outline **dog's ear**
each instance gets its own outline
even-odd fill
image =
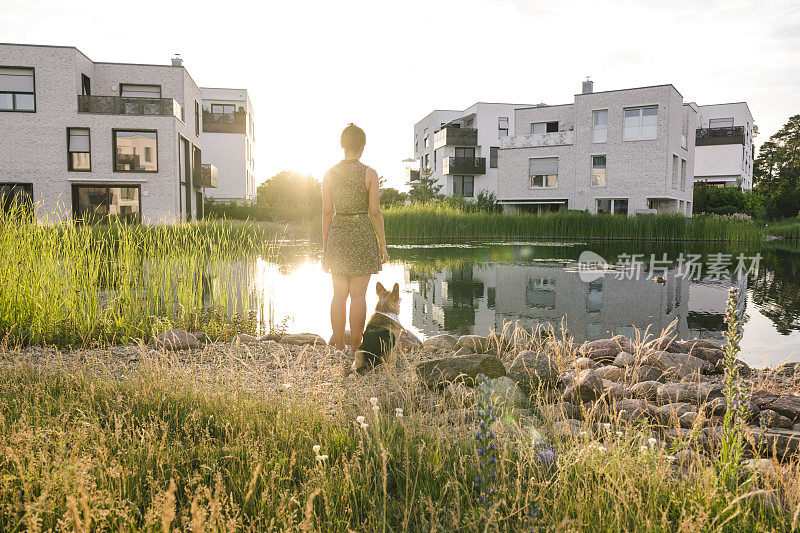
[[[394,297],[399,297],[399,284],[397,283],[395,283],[393,287],[392,293]]]
[[[388,292],[380,282],[377,282],[376,285],[376,292],[379,296],[386,292]]]

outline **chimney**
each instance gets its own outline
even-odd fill
[[[582,94],[589,94],[593,93],[593,81],[590,80],[588,76],[587,76],[586,80],[582,82]]]
[[[178,67],[182,67],[183,65],[183,61],[178,52],[174,55],[176,56],[171,59],[171,62],[172,66]]]

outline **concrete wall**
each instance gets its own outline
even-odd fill
[[[728,186],[735,186],[738,182],[743,190],[752,189],[754,149],[754,120],[746,102],[717,104],[698,106],[697,128],[708,128],[710,119],[733,118],[735,126],[743,126],[745,133],[744,143],[732,145],[709,145],[697,147],[695,156],[696,164],[695,181],[723,182]]]

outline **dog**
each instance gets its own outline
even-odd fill
[[[359,374],[364,374],[382,363],[390,363],[394,346],[404,329],[400,324],[398,316],[400,309],[399,285],[395,282],[392,291],[387,291],[379,281],[375,286],[379,298],[375,312],[370,319],[363,334],[361,344],[355,353],[355,357],[351,369]]]

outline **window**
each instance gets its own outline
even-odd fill
[[[140,190],[138,185],[109,186],[105,185],[73,185],[72,189],[73,209],[73,216],[75,220],[90,222],[101,221],[105,218],[116,217],[128,222],[139,222],[141,213]]]
[[[629,108],[624,110],[624,140],[651,140],[657,138],[657,128],[658,110],[657,106],[649,106],[651,107]]]
[[[13,208],[17,206],[22,207],[23,211],[32,212],[33,206],[33,185],[29,183],[0,183],[0,207],[4,212],[8,212]]]
[[[545,133],[558,132],[558,121],[552,122],[540,122],[531,124],[531,134],[541,134]]]
[[[211,104],[211,112],[219,114],[235,114],[235,104]]]
[[[593,142],[598,143],[607,142],[607,126],[608,110],[598,110],[593,112]]]
[[[530,185],[531,188],[554,188],[558,186],[558,157],[552,158],[536,158],[530,159],[529,165]]]
[[[453,196],[462,196],[468,198],[472,198],[474,195],[474,176],[465,176],[453,175]]]
[[[115,156],[114,170],[120,172],[158,172],[157,149],[157,132],[152,130],[131,130],[127,131],[119,130],[113,130],[114,158]]]
[[[589,282],[588,286],[587,309],[590,312],[598,312],[602,310],[603,302],[603,281],[602,278]]]
[[[556,280],[552,278],[536,277],[531,277],[527,279],[526,290],[526,307],[545,309],[555,309],[555,290]]]
[[[126,84],[120,84],[120,96],[130,98],[161,98],[161,85],[148,85]]]
[[[490,168],[498,168],[498,163],[499,147],[490,147]]]
[[[672,188],[678,188],[679,172],[679,158],[677,155],[673,155],[672,160]]]
[[[503,137],[508,136],[509,132],[509,117],[499,117],[498,122],[498,136]]]
[[[67,128],[68,140],[68,170],[73,171],[91,171],[90,129],[86,128]]]
[[[91,95],[91,81],[89,77],[85,74],[81,74],[81,95]]]
[[[683,122],[682,126],[681,143],[681,147],[684,149],[688,149],[688,117],[686,117]]]
[[[200,104],[198,101],[195,101],[195,130],[196,136],[200,136],[201,121]]]
[[[0,111],[35,112],[35,106],[34,71],[32,68],[0,67]]]
[[[734,118],[716,118],[709,120],[709,128],[729,128],[734,126]]]
[[[686,184],[686,161],[685,159],[681,159],[680,178],[680,186],[681,190],[685,190]]]
[[[606,155],[597,155],[592,157],[591,187],[604,187],[606,184]]]
[[[627,215],[628,211],[628,198],[622,199],[597,199],[596,202],[597,213],[610,213]]]
[[[475,148],[471,148],[455,147],[455,158],[466,158],[475,159]]]
[[[427,127],[424,131],[423,142],[423,148],[428,150],[429,146],[429,133]]]
[[[424,156],[423,154],[422,163],[423,163],[422,170],[428,169],[429,167],[429,154],[425,154]]]

